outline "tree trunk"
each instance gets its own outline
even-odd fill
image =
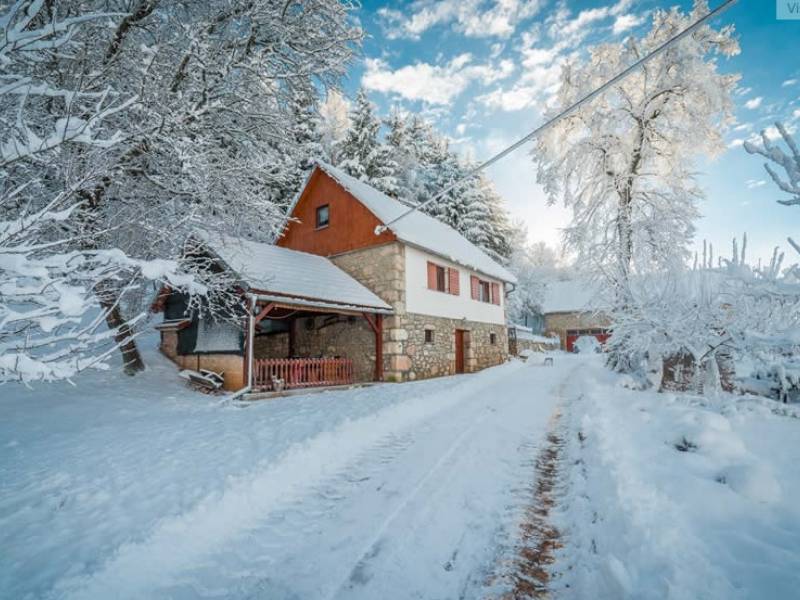
[[[120,309],[119,304],[110,300],[107,293],[100,295],[102,308],[106,311],[106,321],[109,329],[116,331],[114,338],[123,356],[123,366],[124,372],[128,375],[133,375],[144,370],[145,366],[142,358],[134,339],[132,329],[123,316]]]
[[[99,304],[106,314],[106,322],[109,329],[115,331],[114,339],[122,354],[124,372],[128,375],[133,375],[144,370],[145,365],[133,336],[133,330],[124,317],[120,308],[120,295],[113,283],[108,281],[100,281],[94,287],[94,292]],[[82,224],[83,229],[88,232],[98,230],[98,212],[110,181],[107,177],[93,189],[80,191],[79,195],[85,203],[82,209],[78,212],[77,217]],[[97,250],[97,237],[93,235],[85,235],[83,245],[83,250]]]

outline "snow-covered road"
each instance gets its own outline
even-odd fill
[[[22,431],[0,430],[3,442],[16,452],[30,451],[29,459],[64,448],[64,462],[57,465],[8,465],[4,489],[11,494],[0,505],[0,519],[15,525],[0,537],[5,548],[16,548],[13,560],[0,568],[0,587],[16,597],[89,598],[466,598],[485,597],[513,546],[526,488],[534,474],[532,463],[569,375],[580,363],[580,359],[564,356],[551,368],[515,362],[474,375],[260,403],[244,409],[191,409],[151,406],[151,418],[130,419],[130,403],[121,397],[119,412],[130,433],[119,448],[112,443],[123,427],[115,421],[64,430],[63,422],[26,440]],[[43,479],[65,496],[56,508],[25,507],[25,494],[33,494]],[[121,472],[111,482],[118,483],[135,464],[138,481],[106,491],[109,477],[77,478],[105,465]],[[72,456],[66,446],[82,443],[91,445]],[[66,535],[64,531],[91,527],[92,534]],[[54,538],[42,551],[41,541],[51,530]],[[81,496],[91,509],[72,501]],[[169,417],[169,429],[157,419]],[[139,465],[130,455],[141,452]],[[107,453],[100,461],[92,451]]]

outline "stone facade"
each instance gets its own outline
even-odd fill
[[[553,335],[558,336],[561,342],[561,349],[566,351],[567,334],[567,330],[576,329],[604,329],[610,327],[611,323],[610,319],[605,315],[601,313],[583,312],[566,312],[562,313],[551,313],[544,315],[544,320],[545,336]]]
[[[393,307],[395,314],[384,317],[384,380],[389,381],[406,381],[455,374],[456,367],[455,330],[465,330],[464,368],[466,373],[503,363],[508,357],[507,331],[504,325],[443,318],[406,312],[405,283],[405,247],[400,243],[394,243],[363,249],[332,257],[334,263],[370,289]],[[426,342],[426,330],[432,330],[432,342]],[[494,333],[494,345],[490,342]]]
[[[354,316],[322,315],[314,317],[299,318],[294,324],[294,356],[306,358],[325,357],[338,357],[352,359],[354,368],[354,379],[358,382],[366,382],[374,380],[375,350],[375,337],[373,331],[363,318]],[[289,358],[289,333],[276,333],[257,336],[254,341],[254,358]]]

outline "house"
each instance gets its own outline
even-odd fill
[[[167,289],[162,290],[154,306],[155,310],[164,312],[164,321],[156,327],[161,331],[160,350],[184,369],[200,372],[205,370],[223,374],[225,389],[237,390],[246,386],[273,387],[272,377],[296,387],[366,381],[381,377],[376,359],[382,349],[380,329],[383,315],[392,314],[391,306],[326,258],[276,246],[198,230],[192,237],[191,247],[199,250],[213,261],[212,265],[233,274],[233,285],[241,299],[234,316],[227,319],[213,319],[197,310],[188,311],[187,296]],[[367,331],[349,326],[349,335],[330,336],[330,325],[345,323],[350,325],[358,319],[370,325]],[[303,363],[287,363],[288,358],[304,358]]]
[[[579,279],[548,282],[546,289],[541,314],[532,319],[541,329],[532,332],[559,337],[561,344],[561,349],[570,352],[574,352],[574,344],[581,336],[595,336],[602,345],[609,337],[611,321],[604,311],[604,297],[596,284]]]
[[[166,291],[159,302],[166,315],[162,326],[162,350],[185,368],[225,371],[225,388],[234,389],[248,385],[260,389],[372,381],[404,381],[474,371],[504,362],[509,357],[505,312],[506,297],[516,280],[509,271],[449,226],[417,211],[394,223],[409,207],[332,166],[319,162],[288,210],[286,227],[274,246],[205,233],[201,242],[220,267],[235,273],[248,305],[239,323],[207,323],[197,315],[185,318],[185,298]]]

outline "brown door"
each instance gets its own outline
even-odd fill
[[[455,345],[456,367],[456,373],[464,373],[464,343],[465,339],[463,330],[455,329]]]

